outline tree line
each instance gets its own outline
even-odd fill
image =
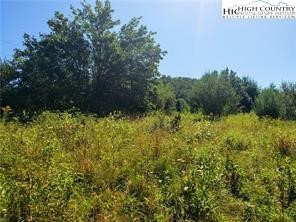
[[[182,78],[182,77],[173,78],[168,76],[163,76],[158,80],[162,83],[159,85],[166,84],[166,91],[172,90],[165,95],[173,95],[168,100],[168,102],[163,102],[163,104],[173,104],[170,106],[162,106],[162,109],[168,112],[172,110],[197,112],[200,111],[207,115],[221,116],[243,112],[247,113],[253,111],[260,117],[267,116],[274,118],[279,118],[291,120],[296,120],[296,83],[288,82],[281,83],[280,87],[277,87],[273,84],[265,88],[260,88],[256,82],[248,77],[239,77],[236,72],[227,68],[221,72],[215,71],[209,72],[205,74],[199,79]]]
[[[119,20],[115,20],[112,16],[113,11],[110,2],[97,0],[94,7],[83,1],[80,8],[71,7],[71,14],[69,18],[58,11],[47,23],[50,29],[50,33],[41,35],[37,38],[24,34],[24,49],[16,49],[11,60],[1,60],[0,67],[1,71],[0,88],[0,107],[10,106],[15,114],[19,115],[25,110],[29,113],[38,113],[44,110],[53,110],[66,111],[74,108],[86,113],[95,113],[103,116],[115,111],[121,111],[129,114],[149,112],[153,110],[161,110],[168,113],[175,111],[186,111],[195,112],[200,111],[208,115],[220,116],[241,112],[249,112],[253,110],[260,116],[268,115],[275,118],[296,119],[296,83],[283,83],[279,89],[272,85],[265,89],[260,89],[255,81],[247,77],[240,78],[234,71],[227,69],[220,72],[215,71],[207,73],[199,79],[195,79],[178,77],[160,76],[158,66],[166,53],[155,40],[155,33],[140,23],[140,18],[132,18],[127,24],[121,25]]]

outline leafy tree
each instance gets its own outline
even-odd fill
[[[83,34],[78,28],[74,22],[70,22],[63,14],[57,12],[54,18],[48,21],[51,32],[49,35],[41,34],[39,40],[26,34],[24,36],[24,50],[16,50],[13,61],[18,72],[19,80],[18,88],[20,93],[17,95],[24,103],[19,105],[23,109],[35,110],[50,109],[58,109],[63,110],[68,109],[74,106],[83,109],[85,105],[84,101],[87,94],[89,78],[88,69],[89,60],[88,51],[88,42],[83,38]]]
[[[91,70],[92,79],[91,86],[91,96],[92,111],[103,113],[107,113],[113,110],[120,110],[130,112],[142,112],[146,110],[153,94],[151,85],[156,77],[158,77],[158,65],[165,53],[155,41],[154,38],[155,33],[148,31],[147,27],[140,24],[140,18],[134,18],[127,24],[122,26],[119,32],[115,32],[114,29],[120,23],[119,20],[113,20],[110,2],[106,1],[104,4],[100,1],[96,1],[96,5],[94,11],[89,4],[82,2],[83,9],[72,9],[75,16],[75,20],[81,27],[89,40],[91,47],[91,59],[92,57]]]
[[[156,90],[156,102],[155,102],[157,110],[162,110],[166,112],[166,113],[170,113],[175,109],[176,105],[176,100],[175,93],[172,86],[169,84],[165,84],[161,82],[160,81],[157,85]]]
[[[281,104],[281,117],[286,119],[295,120],[296,118],[296,83],[287,82],[283,82],[281,85],[281,95],[282,99]]]
[[[243,77],[242,80],[243,91],[244,91],[242,98],[240,103],[242,108],[242,111],[246,112],[250,112],[253,108],[254,107],[256,98],[259,94],[259,88],[256,82],[248,77]]]
[[[271,86],[263,90],[259,95],[256,100],[255,104],[255,108],[254,108],[257,115],[261,117],[264,116],[269,116],[273,118],[278,118],[280,115],[281,103],[280,92],[276,89],[274,85],[271,85]]]
[[[237,112],[239,103],[239,96],[237,95],[235,90],[230,83],[230,82],[224,75],[220,74],[216,71],[209,73],[205,74],[197,83],[194,88],[193,91],[192,103],[194,104],[195,109],[201,108],[205,114],[209,114],[218,115],[233,113]]]
[[[190,107],[188,103],[187,103],[185,99],[181,98],[178,98],[176,101],[176,109],[178,112],[189,111],[190,111]]]
[[[192,95],[191,95],[193,87],[197,81],[197,79],[190,78],[184,77],[177,77],[163,76],[159,79],[166,84],[171,84],[173,87],[176,94],[176,98],[178,99],[180,98],[184,99],[187,103],[189,103]]]
[[[40,111],[45,109],[60,110],[66,110],[75,106],[83,111],[88,111],[105,114],[115,110],[120,110],[126,112],[145,112],[152,101],[154,93],[153,86],[155,79],[159,76],[158,69],[159,62],[165,54],[154,39],[155,33],[148,31],[147,27],[140,24],[140,18],[134,18],[120,29],[116,29],[120,22],[112,18],[113,11],[110,2],[97,0],[94,8],[83,0],[81,8],[76,9],[71,6],[73,18],[67,18],[61,12],[56,12],[54,17],[47,22],[51,32],[47,34],[41,34],[38,39],[24,34],[24,50],[17,49],[12,62],[16,76],[11,82],[17,82],[16,89],[14,95],[20,100],[16,101],[9,100],[18,110],[27,109]]]
[[[17,99],[13,97],[13,93],[16,89],[17,81],[17,74],[15,71],[13,66],[9,61],[0,59],[0,108],[9,105],[9,101],[13,101],[13,99]]]
[[[112,15],[113,10],[111,8],[110,2],[106,0],[105,4],[100,1],[96,1],[94,9],[89,4],[84,1],[81,9],[76,9],[72,7],[72,14],[73,12],[75,22],[83,32],[86,39],[90,45],[90,56],[91,60],[90,64],[90,73],[91,77],[89,101],[91,111],[101,113],[104,111],[108,112],[116,108],[116,102],[114,98],[114,91],[120,86],[122,69],[121,65],[122,63],[122,54],[118,38],[118,34],[112,30],[117,25],[119,25],[119,20],[113,20]]]
[[[124,67],[126,74],[125,85],[127,94],[125,107],[130,109],[133,111],[143,111],[147,109],[153,94],[153,91],[156,78],[159,76],[158,67],[160,61],[167,52],[160,50],[160,45],[156,43],[153,37],[155,33],[148,31],[147,27],[143,25],[139,26],[140,18],[133,18],[129,23],[121,28],[120,35],[120,40],[124,55],[124,63],[121,65]]]
[[[238,106],[239,110],[245,112],[250,112],[254,105],[255,99],[259,92],[259,90],[258,86],[256,82],[247,77],[245,77],[241,78],[237,76],[237,73],[232,70],[230,70],[227,68],[221,72],[221,76],[227,81],[229,81],[229,82],[236,93],[240,98],[240,100]]]

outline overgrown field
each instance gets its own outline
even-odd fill
[[[296,122],[288,121],[261,119],[252,114],[242,114],[226,117],[216,121],[210,121],[198,114],[181,114],[182,117],[157,114],[137,119],[122,118],[117,115],[99,119],[82,115],[44,113],[35,121],[26,125],[16,122],[0,123],[0,221],[217,221],[296,221]]]

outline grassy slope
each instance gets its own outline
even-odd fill
[[[73,117],[67,114],[44,113],[37,121],[26,126],[15,122],[0,125],[0,220],[56,221],[168,221],[296,221],[296,123],[277,120],[260,120],[253,114],[231,116],[215,122],[204,121],[199,115],[183,114],[180,126],[177,120],[160,114],[132,120],[112,117],[97,119],[80,115]]]

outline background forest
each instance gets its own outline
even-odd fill
[[[69,111],[71,109],[75,109],[85,113],[95,113],[101,116],[107,115],[111,112],[118,111],[128,114],[138,114],[145,113],[155,110],[161,110],[169,113],[175,110],[197,112],[218,116],[254,110],[259,116],[270,116],[275,118],[296,119],[296,83],[285,82],[278,88],[271,84],[268,88],[260,89],[255,81],[247,77],[241,77],[235,72],[227,68],[221,72],[213,71],[205,74],[199,79],[193,79],[181,77],[175,78],[160,75],[158,68],[159,63],[166,53],[154,39],[155,33],[148,30],[146,26],[140,24],[140,18],[132,18],[128,24],[120,25],[120,21],[112,18],[112,9],[109,1],[103,2],[97,1],[94,9],[87,2],[82,2],[82,7],[77,9],[72,7],[72,16],[68,18],[61,13],[56,12],[54,17],[48,21],[48,25],[51,30],[49,34],[40,34],[39,39],[25,34],[24,37],[24,49],[16,49],[12,60],[2,60],[0,65],[1,71],[1,82],[0,101],[1,107],[10,106],[16,115],[22,116],[24,110],[28,116],[47,110]]]

